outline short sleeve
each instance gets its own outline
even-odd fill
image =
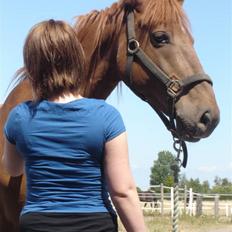
[[[126,131],[126,129],[122,118],[119,112],[113,106],[109,105],[108,106],[106,111],[105,126],[105,140],[106,142],[111,140],[116,137],[122,133]]]
[[[11,110],[9,114],[6,122],[4,128],[4,132],[7,139],[11,144],[16,144],[17,127],[18,117],[17,109],[15,108],[12,110]]]

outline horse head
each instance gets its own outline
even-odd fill
[[[125,10],[124,20],[125,26],[120,35],[117,57],[118,70],[121,78],[133,92],[141,98],[145,100],[159,113],[175,120],[175,134],[183,140],[189,141],[193,142],[210,135],[219,122],[219,110],[215,98],[210,77],[205,74],[193,46],[194,41],[191,35],[187,18],[182,8],[183,1],[171,0],[147,0],[141,1],[137,0],[125,0],[120,2]]]

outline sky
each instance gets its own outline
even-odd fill
[[[211,136],[196,143],[187,143],[189,156],[188,164],[186,169],[182,169],[181,173],[186,175],[187,178],[198,178],[202,181],[207,180],[212,184],[215,176],[232,180],[232,93],[231,89],[232,85],[232,47],[231,43],[232,39],[232,6],[231,0],[211,1],[213,0],[185,0],[184,8],[189,18],[195,43],[194,45],[205,72],[211,76],[214,82],[214,89],[221,114],[221,118],[220,123]],[[25,38],[30,28],[36,23],[51,18],[64,20],[70,23],[74,22],[74,17],[81,14],[85,14],[96,9],[103,9],[110,6],[114,1],[110,0],[91,0],[87,1],[77,0],[48,0],[33,1],[25,0],[16,1],[14,0],[0,0],[0,103],[3,103],[7,93],[7,89],[16,70],[23,66],[22,55],[22,50]],[[111,94],[106,101],[116,107],[122,115],[127,129],[128,136],[130,161],[133,173],[137,186],[145,190],[149,187],[149,180],[150,170],[160,151],[167,150],[175,154],[172,145],[172,137],[151,107],[137,97],[123,84],[122,94],[118,95],[116,90]]]

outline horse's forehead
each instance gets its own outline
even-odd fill
[[[173,20],[171,17],[163,20],[163,21],[155,16],[145,17],[147,16],[137,14],[136,24],[137,24],[140,29],[146,33],[148,32],[157,31],[165,31],[170,32],[175,35],[179,37],[184,37],[188,38],[189,37],[192,41],[192,36],[190,24],[187,18],[181,16],[180,15],[178,21],[177,19]]]
[[[148,28],[153,28],[158,26],[159,25],[164,25],[167,27],[173,27],[173,30],[175,30],[175,27],[179,25],[184,27],[187,28],[189,27],[189,22],[186,15],[183,10],[182,6],[178,3],[177,4],[178,0],[165,1],[161,0],[157,1],[151,0],[142,1],[144,6],[142,12],[137,12],[138,23]]]

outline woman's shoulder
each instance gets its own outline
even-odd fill
[[[107,112],[111,113],[115,112],[115,113],[119,111],[112,105],[108,103],[103,99],[102,99],[86,98],[88,103],[87,104],[91,107],[96,107],[97,109],[101,109],[101,111],[103,111],[107,113]]]
[[[16,106],[11,109],[10,113],[13,114],[20,114],[25,112],[31,107],[32,103],[32,101],[24,101],[26,102],[22,102],[16,105]]]
[[[8,116],[8,123],[10,122],[15,124],[16,123],[23,121],[21,120],[26,120],[29,118],[26,116],[30,115],[28,114],[29,110],[29,107],[31,103],[28,101],[26,102],[24,102],[20,103],[11,109]]]

